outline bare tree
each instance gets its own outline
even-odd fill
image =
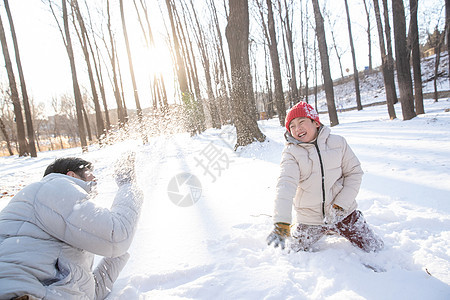
[[[351,23],[347,0],[344,0],[344,2],[346,10],[348,29],[350,45],[351,49],[353,66],[354,72],[354,81],[356,97],[357,108],[358,110],[362,110],[361,98],[360,94],[359,81],[359,76],[356,64],[356,56],[354,47],[353,42],[353,38],[351,28]]]
[[[193,31],[195,36],[196,42],[200,52],[201,56],[201,60],[204,70],[206,82],[208,99],[208,104],[209,104],[213,128],[220,128],[221,123],[220,120],[219,112],[217,108],[215,96],[213,91],[211,75],[209,55],[208,50],[208,46],[206,43],[205,35],[202,27],[200,24],[194,5],[193,1],[191,0],[191,6],[196,28],[195,28],[193,24]]]
[[[102,68],[100,52],[97,42],[96,35],[93,28],[92,20],[89,8],[87,10],[93,43],[95,47],[95,52],[88,33],[87,39],[92,57],[98,84],[99,85],[100,93],[104,110],[105,119],[106,123],[105,134],[111,129],[111,124],[108,107],[106,100],[106,96],[102,72]],[[85,2],[87,9],[87,2]]]
[[[422,89],[421,57],[420,56],[419,42],[418,25],[417,18],[418,4],[418,0],[410,0],[410,24],[408,38],[408,43],[411,48],[412,60],[414,76],[414,89],[415,109],[417,114],[424,114],[423,94]]]
[[[223,42],[222,37],[222,31],[219,25],[218,15],[214,0],[209,0],[209,7],[212,13],[215,30],[215,36],[214,34],[215,43],[215,47],[217,54],[217,67],[219,71],[219,78],[218,83],[220,83],[219,98],[221,109],[223,116],[222,120],[227,120],[227,122],[233,122],[232,118],[230,98],[227,91],[231,89],[231,83],[228,68],[227,61],[225,57]],[[227,12],[225,6],[225,15]],[[225,0],[224,1],[224,7],[225,5]]]
[[[66,0],[62,0],[62,4],[63,22],[64,32],[61,27],[58,19],[53,8],[52,0],[49,0],[49,5],[62,37],[70,63],[75,101],[76,112],[78,128],[79,136],[83,153],[88,151],[88,146],[86,138],[85,126],[83,121],[82,108],[83,107],[81,94],[79,86],[75,62],[69,27],[68,13]]]
[[[22,94],[25,116],[27,129],[28,143],[29,150],[31,157],[37,157],[35,142],[35,136],[32,119],[27,90],[21,61],[20,56],[19,48],[16,35],[14,24],[8,0],[4,0],[5,7],[9,21],[12,38],[14,47],[16,62],[18,70],[19,77]]]
[[[265,68],[265,83],[267,95],[267,100],[265,105],[268,118],[272,118],[275,113],[274,111],[273,102],[272,82],[272,78],[270,75],[271,71],[269,62],[270,58],[268,53],[267,52],[267,46],[266,48],[264,44],[265,64],[264,63]]]
[[[126,112],[123,106],[122,101],[120,94],[118,82],[117,68],[116,63],[116,56],[115,41],[112,30],[111,25],[111,20],[110,11],[109,0],[107,0],[106,4],[107,18],[107,28],[109,37],[110,47],[110,51],[109,48],[106,44],[106,39],[103,40],[107,49],[109,58],[111,64],[112,72],[112,77],[114,94],[117,106],[117,111],[119,123],[120,126],[126,123],[127,119],[126,118]]]
[[[277,110],[278,116],[279,121],[281,126],[285,126],[284,125],[286,114],[286,109],[283,91],[279,58],[277,47],[276,33],[275,28],[275,24],[273,15],[272,2],[271,0],[266,0],[268,11],[268,30],[269,38],[268,43],[269,47],[273,73],[274,78],[275,102]]]
[[[395,119],[396,115],[394,107],[394,99],[396,98],[395,93],[395,88],[389,79],[388,70],[388,58],[387,56],[383,30],[382,25],[380,12],[378,0],[373,0],[376,19],[380,47],[382,66],[381,65],[384,82],[385,88],[386,100],[388,111],[389,116],[391,120]]]
[[[329,62],[328,50],[326,40],[323,17],[322,16],[319,5],[318,0],[312,0],[316,25],[316,32],[318,43],[322,68],[322,73],[324,81],[325,92],[326,96],[328,111],[331,126],[335,126],[339,124],[337,113],[335,105],[334,98],[333,82],[331,76]]]
[[[177,20],[177,31],[182,42],[181,44],[182,48],[183,57],[186,63],[189,81],[195,92],[195,96],[192,100],[194,117],[194,121],[192,129],[194,133],[201,133],[206,129],[204,113],[204,108],[201,95],[197,64],[193,47],[190,31],[187,30],[188,26],[186,17],[188,10],[187,5],[182,3],[183,21],[182,23],[178,10],[174,5],[173,9]],[[214,96],[212,100],[217,111],[216,116],[218,119],[219,129],[221,122]],[[195,8],[193,5],[192,10],[195,14]],[[189,18],[192,14],[188,14]]]
[[[288,79],[288,91],[286,96],[287,98],[287,102],[285,99],[285,104],[286,102],[288,103],[288,107],[291,107],[293,104],[292,90],[290,81],[292,76],[291,75],[290,61],[288,57],[288,47],[286,41],[286,33],[284,29],[283,30],[284,19],[282,15],[282,9],[279,5],[278,8],[279,13],[280,17],[281,25],[280,42],[278,43],[282,44],[283,48],[284,60],[284,64],[286,75],[287,81]],[[274,8],[277,9],[277,7]],[[283,94],[284,96],[284,91]]]
[[[88,140],[91,142],[93,141],[91,127],[89,121],[89,117],[86,109],[85,106],[86,95],[85,95],[81,98],[83,99],[82,108],[83,116],[87,132],[88,136]]]
[[[10,95],[13,105],[18,138],[19,150],[19,156],[24,156],[28,155],[28,148],[26,139],[25,134],[25,130],[24,123],[20,101],[16,83],[11,61],[7,44],[6,36],[1,18],[0,19],[0,39],[2,47],[3,54],[8,77],[10,90]]]
[[[181,92],[183,97],[190,97],[191,92],[188,87],[187,77],[186,74],[184,60],[182,59],[180,46],[179,42],[179,38],[176,33],[176,27],[171,7],[171,0],[166,0],[166,5],[169,13],[169,17],[171,25],[173,41],[174,45],[174,49],[176,57],[176,64],[178,83],[179,83]]]
[[[292,10],[293,4],[291,0],[289,6],[288,5],[286,0],[284,0],[285,15],[284,19],[280,16],[281,21],[282,20],[286,37],[286,42],[288,47],[289,55],[289,64],[291,72],[290,71],[291,77],[289,83],[291,90],[293,100],[294,104],[299,102],[299,98],[298,91],[296,74],[295,67],[294,46],[292,29],[293,25],[293,17]],[[280,9],[280,14],[281,16],[281,5],[280,0],[278,0],[279,5]]]
[[[75,15],[73,22],[74,22],[74,27],[77,29],[75,21],[75,16],[77,20],[80,27],[80,32],[76,31],[78,35],[85,60],[87,67],[88,74],[95,110],[96,121],[97,131],[97,138],[104,134],[105,128],[102,114],[100,106],[93,72],[91,62],[89,51],[88,36],[86,26],[83,18],[78,4],[78,0],[73,0],[72,5],[73,11]]]
[[[328,22],[329,28],[330,26],[330,30],[332,41],[332,47],[335,51],[336,56],[338,60],[341,76],[342,81],[344,78],[344,76],[342,64],[341,60],[343,52],[339,51],[338,46],[336,40],[334,28],[336,22],[331,23],[331,19],[329,14],[327,13],[325,16]]]
[[[124,92],[123,83],[121,72],[120,60],[119,59],[118,53],[116,50],[115,55],[115,60],[117,64],[118,82],[120,86],[118,92],[120,95],[119,99],[121,100],[121,104],[123,108],[123,115],[126,123],[129,119],[128,113],[128,110],[126,104]],[[115,47],[117,50],[117,45]]]
[[[265,137],[260,130],[254,117],[256,110],[254,102],[254,98],[248,51],[249,25],[248,0],[230,0],[229,5],[230,11],[225,32],[229,47],[231,69],[232,89],[232,107],[237,135],[237,142],[235,148],[247,145],[257,140],[264,141]]]
[[[317,61],[318,63],[317,54],[317,43],[318,43],[317,39],[314,39],[313,49],[314,57],[314,102],[316,111],[320,111],[318,109],[318,78]]]
[[[129,41],[128,36],[126,24],[123,4],[123,0],[119,1],[120,6],[120,10],[122,23],[122,27],[127,51],[129,68],[133,88],[136,107],[139,124],[140,122],[142,125],[142,121],[143,115],[140,103],[138,91],[135,78],[134,69]],[[144,133],[144,131],[142,131],[143,136],[143,142],[147,144],[147,137]]]
[[[190,45],[190,38],[186,35],[176,8],[172,0],[166,0],[166,6],[169,14],[169,18],[171,26],[173,43],[172,48],[174,63],[174,67],[176,72],[181,95],[182,102],[187,116],[187,128],[192,135],[196,133],[201,132],[204,127],[204,120],[199,113],[200,109],[199,104],[197,100],[200,96],[200,92],[195,61],[192,60],[192,55],[193,51]]]
[[[395,104],[398,102],[397,95],[395,87],[394,68],[394,63],[392,46],[391,31],[390,23],[389,18],[389,13],[387,0],[382,0],[384,13],[385,31],[386,40],[387,58],[387,69],[388,81],[390,82],[389,87],[393,88],[394,97],[393,102]]]
[[[439,95],[438,94],[437,86],[437,82],[439,75],[439,67],[441,54],[441,50],[442,46],[444,43],[445,36],[445,32],[439,33],[438,26],[437,24],[436,26],[435,33],[437,33],[437,38],[434,45],[436,55],[435,56],[434,78],[433,80],[434,90],[434,96],[435,102],[438,102]]]
[[[403,0],[392,0],[393,20],[394,26],[395,44],[397,75],[401,100],[403,119],[405,120],[409,120],[415,117],[413,92],[410,66],[408,56],[406,37],[406,31],[405,16]]]
[[[367,23],[367,30],[366,30],[368,41],[368,57],[369,63],[368,65],[369,71],[372,71],[372,50],[371,31],[371,26],[370,17],[369,8],[367,4],[367,0],[363,0],[364,7],[366,15]]]
[[[172,10],[171,0],[166,0],[166,5],[168,10],[170,23],[171,23],[172,36],[173,40],[173,49],[175,56],[175,67],[177,75],[177,78],[183,101],[190,101],[191,96],[191,92],[188,85],[185,63],[182,58],[181,49],[179,38],[176,31],[176,26]]]
[[[6,132],[6,127],[1,117],[0,118],[0,130],[2,133],[4,137],[8,151],[10,156],[14,155],[11,145],[9,136],[7,130]]]
[[[305,83],[305,100],[308,104],[309,85],[308,87],[309,78],[308,74],[309,70],[308,65],[308,26],[306,18],[308,18],[308,1],[305,1],[305,6],[304,8],[302,4],[303,2],[304,1],[300,0],[301,10],[300,18],[300,23],[302,46],[303,61],[304,65]]]

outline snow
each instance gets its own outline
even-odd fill
[[[277,119],[259,121],[259,125],[268,140],[232,151],[234,137],[232,126],[224,126],[221,130],[211,129],[192,138],[186,133],[153,137],[145,146],[138,140],[130,140],[102,148],[92,146],[88,153],[80,154],[80,148],[39,153],[38,158],[12,156],[0,158],[0,174],[1,182],[0,209],[6,206],[13,195],[24,186],[40,179],[46,166],[56,158],[64,156],[80,156],[94,163],[94,173],[99,181],[96,202],[105,207],[110,205],[117,189],[112,176],[114,161],[126,150],[135,150],[138,183],[144,192],[145,199],[135,238],[129,250],[131,257],[107,299],[450,299],[450,111],[450,99],[442,98],[437,102],[425,100],[425,114],[408,121],[401,121],[401,104],[395,104],[398,119],[389,120],[386,104],[339,113],[339,125],[331,128],[332,133],[344,136],[360,160],[365,173],[357,201],[368,223],[385,242],[385,249],[378,253],[364,253],[342,238],[335,236],[326,236],[309,252],[292,253],[267,246],[265,240],[273,226],[271,217],[281,154],[284,145],[283,130]],[[186,172],[195,175],[201,184],[192,195],[194,205],[186,207],[177,206],[170,200],[168,183],[177,175]],[[383,100],[383,90],[367,89],[363,91],[363,104]],[[329,125],[328,114],[320,114],[321,122]],[[211,156],[215,157],[216,164],[204,168]],[[185,195],[187,186],[181,186],[178,193]],[[439,84],[448,90],[447,79]]]

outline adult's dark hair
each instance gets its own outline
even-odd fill
[[[57,159],[49,165],[46,169],[44,173],[44,177],[50,173],[54,173],[67,174],[67,172],[72,171],[81,177],[83,177],[83,172],[87,169],[92,170],[92,164],[89,162],[83,159],[75,157],[67,157],[65,158],[61,158]]]

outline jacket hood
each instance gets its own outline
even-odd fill
[[[91,192],[92,188],[97,184],[93,181],[87,182],[80,179],[69,176],[64,174],[56,173],[52,173],[42,178],[41,182],[50,182],[51,180],[60,179],[70,180],[82,188],[88,193]]]
[[[322,124],[321,125],[318,130],[318,135],[313,141],[309,142],[301,142],[294,138],[290,132],[286,130],[285,134],[284,135],[285,138],[287,143],[290,144],[298,145],[303,144],[312,144],[318,139],[320,139],[323,134],[322,133],[323,131],[326,136],[328,132],[329,134],[329,129]],[[326,127],[326,131],[325,129]]]

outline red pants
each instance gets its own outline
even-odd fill
[[[334,231],[351,242],[351,244],[367,252],[375,251],[376,252],[382,249],[384,245],[383,241],[370,229],[359,209],[352,212],[352,213],[339,223],[332,225],[312,225],[300,224],[293,230],[292,235],[293,240],[291,248],[295,251],[304,251],[323,237],[327,231]]]

